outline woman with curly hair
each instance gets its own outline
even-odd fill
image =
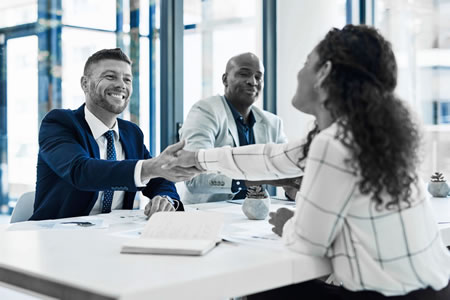
[[[444,299],[450,299],[450,256],[441,239],[426,192],[417,175],[419,136],[418,129],[404,103],[394,95],[397,79],[397,66],[391,46],[375,29],[367,26],[346,25],[342,30],[332,29],[310,54],[304,66],[298,73],[298,86],[292,103],[298,110],[316,116],[315,128],[309,133],[305,142],[297,141],[282,145],[256,145],[234,148],[201,150],[197,153],[180,152],[177,164],[187,166],[195,164],[199,168],[209,171],[219,171],[233,178],[256,180],[298,176],[305,164],[303,183],[296,197],[297,206],[295,212],[285,209],[272,213],[269,222],[274,225],[273,231],[281,236],[288,248],[300,253],[331,258],[334,279],[340,286],[329,285],[315,280],[249,296],[250,299]]]

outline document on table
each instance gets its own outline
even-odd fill
[[[144,213],[144,210],[112,210],[111,212],[107,214],[102,214],[98,216],[101,216],[103,220],[110,225],[117,224],[136,224],[145,225],[147,222],[147,217]]]
[[[122,247],[121,253],[161,254],[190,255],[202,255],[212,249],[221,239],[220,235],[224,220],[223,215],[218,213],[198,211],[190,211],[186,212],[159,212],[152,215],[143,230],[140,238],[127,241]]]
[[[35,221],[31,221],[14,223],[9,226],[7,230],[12,231],[22,231],[33,230],[37,231],[42,230],[76,230],[97,229],[106,228],[109,226],[102,219],[98,218],[93,218],[88,216],[86,217],[72,218],[52,220]]]
[[[222,236],[225,240],[239,243],[262,244],[269,246],[272,244],[279,244],[280,237],[271,231],[272,225],[266,220],[258,220],[260,221],[255,221],[239,223],[232,224],[228,230]]]

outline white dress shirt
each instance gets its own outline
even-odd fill
[[[114,143],[116,154],[116,160],[122,160],[126,159],[124,150],[121,144],[117,120],[112,128],[108,128],[105,124],[89,111],[86,105],[84,110],[85,114],[85,119],[99,148],[100,159],[107,159],[107,139],[103,134],[110,130],[114,130]],[[111,210],[116,209],[122,209],[124,195],[125,191],[114,191],[114,192]],[[135,167],[134,176],[134,180],[137,187],[143,187],[147,184],[141,182],[141,173],[143,160],[139,160]],[[100,190],[97,200],[90,213],[92,215],[101,213],[102,207],[102,203],[104,192]]]
[[[297,205],[293,218],[287,221],[283,229],[283,240],[290,249],[303,254],[329,257],[332,263],[334,276],[346,288],[353,291],[364,290],[377,291],[387,296],[402,295],[414,290],[429,287],[439,291],[448,284],[450,276],[450,253],[443,244],[424,185],[419,183],[412,186],[410,198],[411,206],[402,205],[401,209],[387,211],[383,205],[379,211],[369,195],[361,194],[358,187],[361,176],[347,165],[345,160],[353,158],[351,152],[335,137],[339,125],[334,124],[318,134],[311,143],[302,184],[296,198]],[[237,148],[224,148],[200,150],[197,157],[202,167],[210,171],[219,171],[231,177],[258,180],[298,176],[301,172],[298,163],[298,158],[302,157],[302,141],[294,141],[287,144],[254,145]],[[386,192],[380,196],[387,201],[390,197]]]

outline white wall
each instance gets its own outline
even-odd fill
[[[305,136],[311,127],[313,119],[309,116],[298,111],[291,106],[291,100],[295,92],[297,84],[296,76],[305,61],[308,54],[321,39],[325,36],[326,32],[333,27],[341,28],[345,23],[345,1],[333,0],[317,0],[313,1],[307,0],[281,0],[277,2],[277,114],[283,119],[287,136],[291,140],[296,138]]]

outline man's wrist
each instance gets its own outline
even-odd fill
[[[142,174],[143,164],[146,161],[144,160],[138,160],[135,166],[134,175],[134,179],[136,187],[145,187],[149,180],[142,180],[143,178]]]
[[[178,209],[180,202],[179,204],[179,200],[174,199],[167,195],[160,195],[160,197],[167,199],[175,209],[176,210]]]
[[[147,159],[142,163],[141,176],[141,182],[147,182],[151,179],[159,176],[155,176],[155,174],[153,174],[155,168],[153,167],[154,163],[153,158],[149,159]]]

